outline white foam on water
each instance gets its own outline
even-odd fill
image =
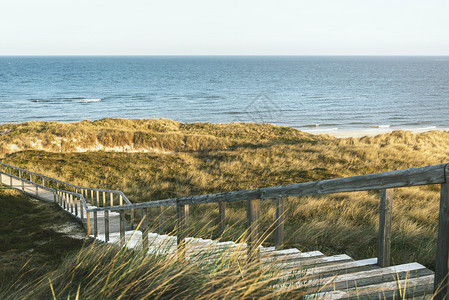
[[[369,127],[373,128],[389,128],[392,126],[390,125],[374,125]]]
[[[84,103],[99,102],[103,100],[99,98],[97,99],[83,99],[75,100],[78,102]]]

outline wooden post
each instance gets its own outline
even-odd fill
[[[436,256],[436,264],[434,284],[434,292],[440,291],[435,295],[435,299],[439,300],[444,299],[449,299],[449,288],[448,290],[449,278],[448,270],[449,262],[449,173],[449,169],[446,165],[446,183],[441,184],[440,205],[439,215],[438,234]]]
[[[96,194],[96,199],[97,207],[101,206],[100,205],[99,198],[99,192],[97,189]]]
[[[91,188],[90,192],[91,191],[90,195],[91,193],[91,201],[90,202],[93,206],[94,204],[94,192]]]
[[[74,200],[75,212],[75,216],[78,216],[78,196],[74,196]]]
[[[103,207],[107,206],[106,205],[106,193],[103,191],[102,195],[103,193]]]
[[[123,247],[125,244],[125,214],[124,210],[120,210],[119,212],[120,216],[120,245]]]
[[[22,187],[22,191],[24,191],[24,182],[22,178],[21,183]]]
[[[123,205],[123,198],[121,194],[119,196],[119,204],[122,205]]]
[[[109,211],[105,210],[104,212],[104,216],[105,232],[105,241],[108,242],[109,240]]]
[[[394,192],[393,189],[382,189],[381,192],[380,208],[379,219],[379,227],[378,250],[378,262],[377,262],[380,267],[386,267],[390,266],[390,257],[391,235],[391,227],[392,213]]]
[[[110,196],[110,205],[111,207],[114,206],[114,201],[113,194],[111,191]]]
[[[10,181],[10,185],[12,188],[13,183],[12,185],[12,171],[11,167],[9,167]]]
[[[176,229],[177,241],[178,257],[182,258],[183,260],[185,253],[185,249],[186,227],[186,206],[184,205],[177,205],[177,225]]]
[[[90,216],[90,212],[88,211],[86,211],[86,215],[87,229],[87,235],[89,236],[91,235],[91,231]]]
[[[248,239],[247,244],[248,242],[248,257],[250,260],[258,258],[259,254],[259,249],[258,245],[260,237],[259,238],[260,215],[260,199],[254,200],[247,200],[247,221]]]
[[[164,232],[164,208],[165,210],[164,206],[160,206],[160,213],[158,219],[158,227],[159,234],[163,234]]]
[[[69,196],[70,206],[70,210],[73,215],[74,212],[74,205],[73,196],[71,193]]]
[[[225,216],[226,202],[220,202],[218,203],[219,207],[219,235],[222,236],[225,230],[226,224],[225,220]]]
[[[94,237],[97,238],[98,234],[98,224],[97,211],[94,211]]]
[[[134,209],[130,209],[130,229],[133,230],[134,228]]]
[[[65,193],[60,192],[62,193],[61,196],[62,200],[61,198],[62,204],[63,209],[67,209],[66,208]]]
[[[45,186],[45,180],[43,176],[42,179],[42,186]]]
[[[277,197],[276,200],[276,218],[275,239],[275,249],[278,250],[282,249],[284,242],[284,231],[285,215],[284,202],[285,198],[283,197]]]
[[[80,197],[80,214],[81,220],[83,219],[84,215],[84,208],[83,203]]]
[[[36,192],[36,197],[38,197],[38,186],[36,183],[36,187],[35,185],[36,189],[35,194]]]
[[[28,181],[33,182],[32,179],[32,175],[33,174],[29,173],[29,178],[30,180]]]
[[[148,252],[149,247],[148,234],[149,229],[148,214],[148,210],[147,208],[143,208],[142,211],[142,249],[146,252]]]

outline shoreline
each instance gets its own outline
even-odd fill
[[[334,128],[328,129],[315,129],[311,130],[303,129],[304,130],[298,129],[301,131],[312,134],[317,135],[326,134],[338,138],[359,138],[367,136],[370,137],[375,136],[381,134],[385,134],[390,133],[394,131],[409,131],[413,133],[421,133],[433,131],[449,131],[449,128],[439,128],[435,127],[423,128],[393,128],[390,127],[386,128],[379,128],[357,129],[338,129]]]

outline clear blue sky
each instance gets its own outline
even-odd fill
[[[286,0],[157,0],[0,0],[0,55],[449,55],[449,0],[316,0],[312,1]]]

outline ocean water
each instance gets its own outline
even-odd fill
[[[411,129],[449,129],[449,57],[256,57],[213,57],[0,57],[0,123],[36,120],[51,120],[67,122],[89,119],[96,120],[107,117],[130,118],[166,118],[186,122],[266,122],[311,131],[365,130],[370,128]]]

